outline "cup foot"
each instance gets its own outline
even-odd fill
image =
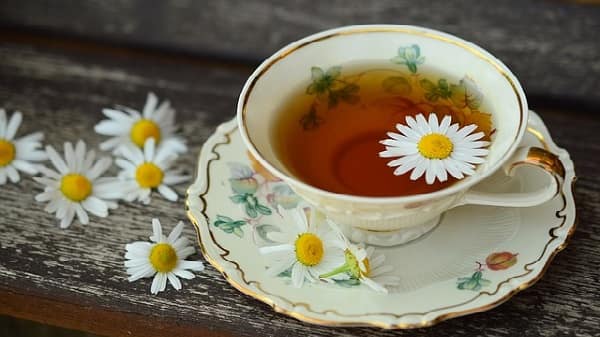
[[[422,236],[430,231],[438,225],[441,217],[439,216],[423,224],[407,228],[391,231],[375,231],[362,229],[345,225],[341,226],[341,228],[345,235],[352,241],[358,243],[364,243],[370,245],[389,247],[407,243],[416,239]]]

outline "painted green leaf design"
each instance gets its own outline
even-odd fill
[[[306,114],[302,116],[299,122],[304,130],[312,130],[317,128],[323,121],[323,119],[319,116],[317,114],[315,105],[313,104],[310,109]]]
[[[230,234],[232,233],[239,237],[243,237],[243,230],[240,228],[247,223],[245,220],[238,220],[236,221],[229,217],[221,215],[217,215],[217,219],[214,221],[213,225],[221,230],[226,233]]]
[[[466,290],[479,291],[483,287],[490,285],[492,281],[482,278],[482,271],[477,271],[470,277],[458,278],[458,282],[457,287],[460,290]]]
[[[311,78],[313,81],[317,81],[321,79],[325,74],[321,68],[314,66],[311,69]]]
[[[258,215],[258,213],[256,209],[252,204],[248,203],[246,203],[244,207],[245,211],[248,216],[252,218],[256,218]]]
[[[230,200],[235,203],[237,204],[245,202],[246,198],[246,195],[244,194],[238,194],[236,195],[230,196]]]
[[[336,78],[340,76],[341,72],[341,67],[337,66],[331,67],[325,72],[320,68],[315,66],[311,68],[311,77],[312,83],[306,88],[306,93],[310,95],[317,94],[322,94],[328,91],[331,91],[333,86],[336,81]]]
[[[382,86],[385,91],[390,93],[397,94],[405,95],[410,93],[412,88],[408,80],[401,76],[389,76],[382,82]]]
[[[270,232],[280,232],[279,228],[275,226],[267,224],[261,224],[255,227],[256,232],[261,239],[268,243],[275,243],[275,242],[268,238],[267,234]]]
[[[332,67],[331,67],[327,70],[326,75],[333,79],[334,79],[340,76],[341,72],[341,66],[334,66]]]
[[[425,98],[430,101],[434,102],[441,98],[449,98],[452,93],[449,85],[446,79],[439,79],[437,84],[427,79],[423,79],[419,82],[421,86],[425,91]]]
[[[348,83],[339,89],[330,91],[328,99],[328,108],[334,108],[340,101],[340,100],[345,102],[349,104],[355,104],[361,99],[357,94],[360,88],[357,84],[353,83]]]
[[[272,213],[272,211],[267,207],[263,205],[259,204],[257,204],[255,208],[258,212],[264,215],[271,215]]]

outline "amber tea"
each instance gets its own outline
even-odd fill
[[[303,87],[280,108],[279,118],[274,124],[272,136],[278,156],[289,171],[302,181],[322,189],[337,193],[353,195],[383,197],[412,195],[433,192],[455,183],[456,179],[451,177],[446,181],[427,184],[424,177],[413,181],[409,179],[410,174],[394,175],[394,169],[388,166],[389,158],[380,158],[379,153],[386,147],[379,142],[387,137],[387,132],[395,132],[396,123],[405,123],[406,116],[437,114],[439,121],[445,116],[451,116],[453,122],[463,126],[476,123],[478,131],[483,131],[488,141],[492,132],[491,115],[481,110],[481,95],[469,78],[451,82],[449,77],[437,72],[425,72],[413,73],[392,68],[356,65],[323,69],[312,67],[312,82]]]

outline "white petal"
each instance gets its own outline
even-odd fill
[[[416,116],[416,120],[418,125],[424,132],[424,134],[428,134],[432,132],[431,128],[428,123],[423,114],[419,114]]]
[[[183,260],[185,261],[180,261],[178,268],[196,271],[200,271],[204,270],[204,264],[200,261],[191,261]]]
[[[151,240],[155,242],[159,242],[163,240],[162,227],[160,221],[158,218],[152,218],[153,235],[149,237],[150,239]]]
[[[47,147],[46,145],[46,150],[49,159],[56,168],[61,174],[66,174],[69,172],[66,164],[64,161],[52,146],[48,145]]]
[[[99,144],[100,149],[104,151],[108,151],[112,149],[116,151],[122,144],[127,143],[128,143],[128,138],[126,137],[121,136],[117,137],[113,137]]]
[[[259,253],[263,255],[267,255],[282,252],[293,252],[295,247],[291,244],[287,243],[286,244],[270,246],[259,247]]]
[[[86,147],[85,143],[81,140],[79,140],[76,145],[75,149],[75,153],[76,165],[75,163],[76,168],[76,172],[78,172],[82,173],[84,162],[86,155]]]
[[[7,119],[6,113],[4,109],[0,108],[0,138],[5,138],[6,131],[6,127]]]
[[[74,148],[70,142],[64,142],[64,147],[65,161],[69,170],[69,172],[78,172],[76,164],[76,160]]]
[[[396,128],[411,141],[416,143],[421,138],[421,134],[414,130],[406,126],[401,124],[396,124]]]
[[[291,267],[296,261],[294,255],[290,254],[287,258],[277,261],[273,262],[267,269],[266,272],[268,276],[274,277],[285,271]]]
[[[409,142],[409,139],[406,137],[400,134],[392,132],[388,132],[387,135],[389,137],[392,139],[398,140],[401,141]]]
[[[146,162],[152,162],[154,158],[156,141],[153,137],[152,137],[145,139],[144,150],[144,158]]]
[[[82,225],[88,224],[89,220],[87,213],[80,204],[76,203],[72,205],[73,206],[79,221]]]
[[[432,133],[438,133],[439,131],[439,127],[437,115],[434,113],[430,113],[428,117],[428,124],[430,127]]]
[[[426,183],[429,184],[433,184],[435,180],[436,176],[436,172],[432,165],[434,165],[432,161],[429,161],[429,163],[428,168],[427,168],[425,173]]]
[[[177,193],[165,184],[161,184],[158,188],[158,192],[162,195],[168,200],[173,202],[177,201],[178,197]]]
[[[438,130],[440,134],[446,134],[446,133],[451,122],[451,116],[447,116],[449,115],[445,116],[444,117],[441,122]]]
[[[62,217],[60,224],[60,228],[65,228],[69,227],[72,222],[73,218],[74,218],[75,212],[73,207],[67,207],[65,212],[64,217]]]
[[[0,185],[2,185],[6,184],[7,179],[6,170],[2,168],[0,168]]]
[[[453,160],[449,158],[447,158],[443,160],[443,164],[448,173],[455,178],[460,179],[464,178],[464,176],[455,164]]]
[[[484,133],[483,132],[479,132],[470,135],[464,138],[464,140],[470,142],[478,140],[484,137]]]
[[[196,276],[194,274],[186,270],[181,269],[177,268],[172,271],[176,276],[186,279],[192,279]]]
[[[474,131],[477,127],[477,125],[473,124],[471,124],[466,126],[461,129],[456,133],[456,137],[463,138],[464,138],[469,134]]]
[[[306,272],[306,268],[300,263],[298,261],[292,268],[291,273],[292,283],[294,287],[298,288],[302,287],[302,286],[304,282]]]
[[[10,164],[15,167],[15,168],[31,175],[35,175],[38,171],[36,167],[36,166],[31,164],[26,161],[18,159],[14,159]]]
[[[415,165],[415,168],[411,174],[410,177],[411,180],[416,180],[420,178],[427,169],[429,165],[429,160],[421,157]]]
[[[155,271],[152,267],[151,265],[147,265],[145,268],[141,269],[136,273],[131,275],[128,279],[129,283],[137,280],[141,278],[145,278],[154,275]]]
[[[16,111],[11,117],[6,127],[4,138],[8,140],[12,140],[14,137],[22,121],[22,114],[18,111]]]
[[[169,172],[165,172],[165,176],[163,180],[163,183],[169,185],[174,185],[187,181],[191,179],[191,176],[183,175],[176,175],[172,174]]]
[[[128,122],[124,123],[111,120],[104,120],[94,126],[94,130],[99,134],[108,136],[112,136],[127,135],[129,132],[134,122]]]
[[[166,280],[167,278],[165,273],[159,272],[154,276],[154,278],[151,287],[151,293],[154,294],[158,294],[158,292],[164,291],[166,287]]]
[[[37,151],[19,152],[17,149],[17,153],[16,158],[31,161],[43,161],[48,159],[47,153],[46,152],[42,150]]]
[[[109,169],[112,164],[112,160],[111,159],[107,157],[103,157],[95,163],[92,167],[86,174],[87,178],[93,181],[96,179]]]
[[[11,165],[6,165],[5,168],[6,173],[9,179],[12,183],[16,183],[20,181],[20,176],[16,168]]]
[[[171,244],[175,243],[175,242],[179,237],[182,233],[184,226],[183,222],[181,221],[178,222],[178,223],[173,229],[169,235],[167,239],[167,243],[168,242]]]
[[[167,272],[167,277],[169,281],[169,282],[173,287],[174,289],[179,290],[182,288],[182,285],[180,281],[174,273],[170,272],[168,274]]]
[[[85,200],[81,202],[82,206],[88,211],[93,214],[100,217],[106,217],[108,214],[108,208],[105,202],[98,198],[93,196],[88,196]]]
[[[364,277],[366,278],[361,278],[361,283],[364,283],[365,285],[378,292],[384,293],[388,293],[388,291],[385,287],[381,285],[369,278]]]
[[[145,105],[143,109],[143,115],[145,119],[149,119],[151,118],[154,111],[155,111],[158,100],[157,96],[153,93],[149,92],[147,96],[147,99]]]

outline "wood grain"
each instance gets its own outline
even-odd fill
[[[186,219],[182,201],[174,204],[155,196],[150,207],[125,202],[107,218],[92,217],[89,226],[76,224],[66,230],[59,229],[53,216],[43,211],[43,205],[35,202],[33,196],[42,189],[28,177],[18,185],[10,184],[0,187],[0,313],[112,336],[162,336],[166,335],[241,336],[393,336],[563,336],[597,336],[600,332],[600,253],[597,246],[600,235],[600,176],[596,173],[600,164],[599,119],[593,114],[545,110],[539,111],[560,146],[566,147],[573,157],[579,177],[576,190],[579,225],[570,245],[555,259],[547,274],[538,284],[491,311],[451,320],[430,328],[411,331],[389,331],[365,328],[328,328],[309,325],[273,312],[271,308],[236,291],[210,266],[194,280],[184,281],[184,288],[178,292],[171,289],[156,296],[149,295],[150,279],[128,283],[123,265],[124,245],[130,241],[146,239],[151,230],[150,219],[159,216],[168,231],[177,221]],[[237,95],[251,69],[220,63],[172,61],[101,50],[69,49],[5,42],[0,44],[0,104],[9,110],[18,109],[24,113],[25,121],[21,134],[35,130],[45,131],[48,144],[59,146],[65,140],[82,139],[95,146],[102,140],[91,129],[102,118],[101,109],[116,103],[141,108],[148,90],[171,100],[178,113],[178,119],[191,150],[179,163],[189,172],[193,173],[196,157],[202,144],[218,124],[233,117]],[[191,240],[196,235],[188,222],[185,233]],[[176,189],[183,197],[186,185]],[[191,259],[202,259],[197,253]]]
[[[408,24],[425,26],[455,34],[482,46],[507,63],[521,81],[528,94],[566,96],[592,103],[600,102],[600,46],[597,34],[600,30],[600,6],[591,6],[559,1],[496,1],[491,4],[475,0],[447,1],[442,0],[428,1],[426,5],[412,1],[387,0],[370,2],[361,0],[303,1],[244,0],[198,1],[167,0],[163,1],[131,0],[108,1],[60,1],[4,0],[0,5],[0,24],[7,26],[22,27],[125,44],[180,51],[257,62],[290,42],[318,31],[343,25],[377,23]]]

